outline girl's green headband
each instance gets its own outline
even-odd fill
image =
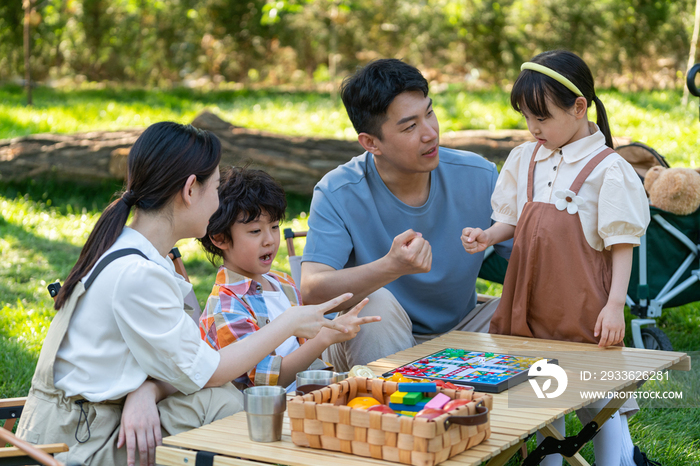
[[[521,70],[532,70],[548,76],[552,78],[560,83],[579,96],[583,96],[583,94],[574,83],[564,76],[556,71],[552,69],[536,63],[530,62],[526,62],[521,65]]]

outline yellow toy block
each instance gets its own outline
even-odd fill
[[[390,402],[393,403],[399,404],[403,404],[403,400],[404,398],[407,394],[407,392],[400,392],[398,391],[391,394],[390,398]]]

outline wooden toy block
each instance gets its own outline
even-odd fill
[[[425,392],[429,393],[436,392],[437,388],[435,383],[414,382],[412,383],[399,383],[398,391],[403,392]]]
[[[422,392],[409,392],[404,395],[402,403],[406,405],[414,405],[421,401],[423,397]]]
[[[407,394],[407,393],[400,390],[390,395],[390,403],[398,404],[402,404],[404,398]]]
[[[439,393],[431,400],[426,404],[426,408],[441,409],[447,403],[451,400],[448,396],[441,393]]]
[[[389,403],[389,407],[395,411],[404,411],[417,412],[425,408],[427,403],[428,402],[420,402],[415,405],[397,404]]]

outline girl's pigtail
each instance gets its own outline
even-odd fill
[[[114,244],[121,233],[127,221],[131,208],[126,199],[120,198],[112,202],[103,212],[82,249],[78,260],[66,279],[55,299],[54,308],[60,310],[68,299],[77,284],[94,266],[99,258]]]
[[[606,111],[602,102],[595,94],[593,100],[596,106],[597,120],[597,124],[601,131],[605,137],[606,145],[611,148],[613,148],[613,142],[610,128],[608,120]]]

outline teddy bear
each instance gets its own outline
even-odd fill
[[[659,166],[655,166],[647,171],[644,180],[644,187],[649,197],[649,202],[653,206],[677,215],[689,215],[696,211],[700,205],[700,173],[692,169],[684,168],[666,168]]]

